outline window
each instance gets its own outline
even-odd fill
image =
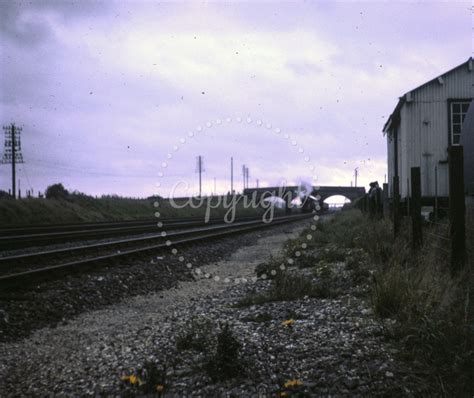
[[[458,101],[450,103],[450,119],[451,141],[452,145],[460,145],[460,139],[462,126],[470,104],[470,101]]]

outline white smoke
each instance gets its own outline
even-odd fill
[[[276,196],[272,196],[264,199],[264,201],[274,205],[276,208],[280,208],[282,209],[286,207],[285,199],[284,201],[282,198]]]
[[[300,180],[299,184],[298,185],[298,196],[301,198],[305,198],[311,195],[313,191],[313,185],[308,182],[304,180]]]

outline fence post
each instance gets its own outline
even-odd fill
[[[412,232],[412,242],[414,250],[418,250],[422,243],[421,203],[421,176],[420,167],[411,167],[411,204]]]
[[[438,168],[439,167],[435,166],[435,189],[434,208],[434,221],[437,222],[438,218]]]
[[[397,237],[399,233],[400,227],[400,208],[399,185],[399,177],[394,175],[393,180],[393,207],[392,211],[393,217],[393,221],[394,233],[395,237]]]
[[[367,209],[367,204],[368,194],[365,194],[361,200],[361,210],[363,213],[367,213],[368,207]]]
[[[388,211],[388,207],[389,187],[388,183],[384,183],[383,186],[383,216],[384,218],[387,217]]]
[[[406,215],[409,216],[411,215],[410,206],[411,202],[410,187],[410,182],[408,177],[406,182],[407,182],[406,186],[407,192],[405,203],[406,203],[406,207],[405,212],[406,210]]]
[[[450,147],[448,151],[449,169],[449,212],[450,228],[451,250],[451,271],[454,273],[463,268],[465,260],[466,243],[465,240],[465,206],[463,150],[463,146],[457,145]]]

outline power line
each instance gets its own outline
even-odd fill
[[[35,166],[40,167],[51,169],[60,169],[66,171],[76,171],[85,174],[108,177],[106,176],[117,177],[134,177],[138,178],[147,177],[154,178],[152,177],[157,177],[157,174],[130,174],[107,172],[100,172],[88,169],[81,168],[72,166],[67,166],[60,163],[52,162],[48,162],[36,159],[29,163],[37,165]],[[183,177],[188,176],[184,173],[180,174],[165,174],[159,178]]]

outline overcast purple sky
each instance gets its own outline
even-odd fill
[[[230,156],[234,157],[236,189],[242,189],[241,164],[250,168],[250,186],[258,177],[261,186],[277,184],[284,178],[289,183],[315,178],[320,185],[349,185],[356,167],[360,170],[359,185],[376,179],[382,183],[386,172],[386,145],[381,129],[402,94],[466,60],[472,53],[472,11],[470,1],[423,2],[235,2],[224,4],[205,2],[160,3],[148,1],[85,2],[0,0],[0,66],[1,70],[0,119],[3,125],[14,122],[23,127],[22,141],[25,163],[18,172],[23,192],[31,187],[43,191],[50,183],[63,182],[66,187],[92,194],[113,193],[140,197],[157,193],[168,197],[172,186],[181,179],[189,183],[188,193],[197,192],[196,155],[204,156],[204,192],[212,192],[215,178],[218,193],[230,190]],[[0,189],[10,188],[10,166],[0,164]]]

